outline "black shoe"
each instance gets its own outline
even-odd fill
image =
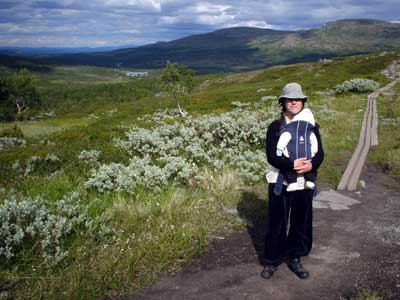
[[[300,258],[291,258],[287,264],[290,271],[291,271],[300,278],[303,279],[308,279],[310,276],[309,272],[303,267],[301,263]]]
[[[261,273],[261,277],[263,277],[265,279],[270,279],[273,275],[277,269],[277,267],[272,265],[266,265],[262,271]]]

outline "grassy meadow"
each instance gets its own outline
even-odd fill
[[[316,62],[274,67],[245,73],[200,75],[196,77],[194,90],[185,98],[180,99],[180,104],[194,120],[187,121],[174,115],[176,104],[172,97],[162,92],[157,78],[127,81],[110,69],[96,69],[93,77],[84,75],[93,69],[86,67],[57,68],[57,76],[46,75],[38,79],[48,107],[55,114],[39,120],[0,124],[0,137],[17,132],[24,145],[10,147],[0,152],[0,205],[15,200],[10,209],[24,203],[24,207],[17,207],[22,215],[37,214],[41,225],[29,230],[38,232],[22,244],[17,238],[13,243],[16,254],[5,259],[0,252],[0,299],[98,299],[102,296],[115,296],[119,293],[132,293],[154,281],[161,272],[176,272],[203,252],[212,240],[244,227],[247,222],[258,222],[266,217],[266,183],[262,176],[243,175],[243,169],[259,172],[261,164],[247,157],[231,159],[236,163],[224,164],[220,148],[208,143],[207,150],[215,152],[218,162],[206,163],[207,156],[193,153],[199,163],[195,178],[185,177],[181,181],[161,176],[149,178],[150,189],[143,184],[130,190],[128,181],[123,183],[120,174],[133,169],[132,156],[152,148],[164,134],[179,142],[170,127],[189,132],[191,124],[198,128],[239,121],[238,132],[246,136],[240,129],[252,124],[264,133],[269,123],[280,115],[276,97],[287,82],[300,82],[309,98],[307,104],[312,110],[320,127],[325,153],[325,161],[319,171],[318,181],[334,189],[356,145],[366,104],[366,93],[333,94],[333,86],[353,78],[373,79],[383,86],[391,81],[379,73],[395,59],[399,59],[399,53],[382,55],[365,55],[334,59],[329,63]],[[380,145],[370,153],[370,160],[384,165],[390,173],[398,178],[400,173],[399,152],[399,140],[392,137],[399,128],[399,101],[400,84],[394,87],[396,94],[378,98]],[[143,141],[151,137],[139,136],[140,130],[150,135],[151,130],[165,130],[139,150],[134,142],[128,145],[127,139],[135,135]],[[254,138],[250,146],[242,144],[245,153],[262,154],[265,148],[263,139]],[[100,191],[87,183],[93,178],[109,186]],[[188,169],[189,174],[194,166],[184,165],[179,172]],[[159,159],[155,149],[149,156]],[[118,140],[125,142],[124,147],[118,146]],[[94,177],[104,173],[105,178]],[[160,188],[157,182],[165,182]],[[169,163],[159,162],[164,167]],[[70,226],[67,220],[73,220]]]
[[[49,86],[55,87],[60,86],[85,86],[115,83],[121,83],[129,81],[133,79],[125,75],[125,72],[132,70],[124,69],[105,68],[90,66],[54,66],[51,72],[44,72],[40,73],[40,80],[41,86],[45,88]],[[150,76],[155,76],[157,72],[149,70],[139,70],[142,71],[148,71]]]
[[[378,132],[379,145],[372,148],[369,154],[369,161],[380,164],[387,173],[396,178],[400,178],[400,138],[399,134],[400,122],[400,107],[399,103],[400,99],[400,84],[397,84],[392,91],[383,94],[377,100],[378,118],[379,116],[378,127],[379,125]]]

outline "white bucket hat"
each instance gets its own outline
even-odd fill
[[[282,90],[282,94],[279,98],[279,102],[283,101],[285,99],[302,99],[305,101],[307,100],[307,96],[303,94],[302,89],[300,84],[296,83],[289,83],[285,85]]]

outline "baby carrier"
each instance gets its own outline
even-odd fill
[[[298,158],[305,157],[308,159],[311,159],[311,147],[310,136],[313,131],[314,126],[310,123],[306,121],[302,120],[297,120],[287,124],[285,118],[282,124],[282,128],[280,134],[286,131],[290,132],[291,138],[287,146],[287,151],[292,162]],[[282,190],[285,177],[281,170],[279,172],[278,177],[275,186],[274,191],[275,195],[280,195]]]

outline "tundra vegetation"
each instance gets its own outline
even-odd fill
[[[195,76],[186,69],[171,64],[170,68],[182,78],[189,78],[192,89],[177,99],[163,83],[172,83],[171,88],[184,81],[153,77],[106,84],[102,82],[85,86],[74,84],[63,86],[48,81],[48,74],[35,73],[42,106],[28,120],[0,124],[0,299],[97,299],[103,295],[113,295],[117,292],[134,292],[153,281],[161,272],[175,272],[205,250],[210,241],[235,229],[242,229],[247,220],[265,217],[265,207],[255,207],[251,200],[257,197],[267,199],[264,175],[269,168],[264,155],[266,125],[279,116],[277,97],[286,82],[300,82],[310,100],[307,104],[314,112],[321,129],[327,159],[319,171],[319,182],[335,187],[357,142],[366,103],[366,92],[350,90],[337,93],[334,87],[356,78],[373,81],[382,86],[390,81],[379,73],[393,60],[400,56],[396,53],[332,59],[328,65],[317,62],[275,67],[239,74],[215,74]],[[388,140],[399,127],[398,85],[396,101],[379,97],[382,141],[389,141],[373,152],[372,159],[384,165],[395,176],[399,175],[398,140]],[[185,109],[184,117],[179,110],[179,106]]]
[[[373,148],[370,154],[370,160],[383,166],[384,170],[396,178],[400,178],[400,137],[398,133],[400,126],[400,84],[397,84],[392,91],[385,93],[377,99],[377,104],[379,123],[379,130],[378,135],[379,141],[379,145]]]

